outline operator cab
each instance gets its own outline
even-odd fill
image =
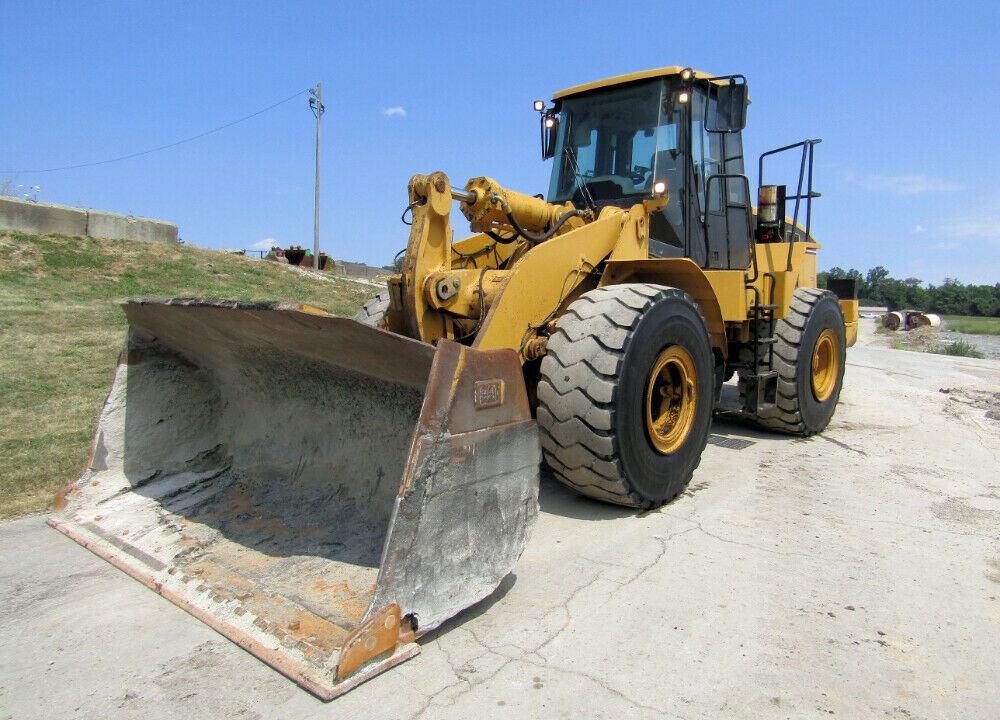
[[[556,203],[572,202],[578,208],[588,207],[598,212],[607,205],[626,208],[653,196],[654,182],[666,181],[669,201],[665,208],[650,215],[649,257],[689,257],[705,269],[748,268],[750,263],[750,222],[749,185],[744,173],[741,131],[745,123],[746,85],[741,76],[719,79],[678,67],[645,72],[581,86],[559,93],[543,118],[543,155],[555,159],[547,200]]]

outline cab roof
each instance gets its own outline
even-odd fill
[[[671,66],[662,68],[647,70],[596,81],[576,86],[557,93],[552,98],[556,101],[595,90],[629,83],[641,80],[678,75],[686,68],[682,66]],[[698,79],[709,79],[715,77],[714,75],[694,70],[694,76]]]

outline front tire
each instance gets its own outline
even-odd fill
[[[570,305],[548,342],[538,386],[538,420],[544,457],[558,479],[583,494],[622,505],[645,508],[663,505],[684,490],[699,462],[707,440],[713,403],[713,357],[706,323],[698,305],[682,290],[650,284],[625,284],[592,290]]]

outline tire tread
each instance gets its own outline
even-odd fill
[[[625,284],[592,290],[574,302],[558,322],[557,328],[549,340],[538,387],[538,420],[544,459],[559,480],[582,494],[611,503],[635,507],[648,507],[652,504],[634,491],[625,476],[618,454],[618,440],[614,433],[614,404],[617,379],[621,371],[631,334],[647,310],[664,297],[685,296],[696,309],[698,305],[680,290],[652,284]],[[683,486],[663,501],[668,502],[682,490]]]
[[[835,298],[831,292],[817,288],[800,287],[796,289],[786,317],[777,322],[775,330],[776,343],[773,347],[773,358],[772,369],[778,372],[775,406],[748,417],[761,427],[803,437],[813,435],[823,429],[810,428],[803,418],[800,398],[797,390],[799,357],[807,324],[816,307],[828,298]],[[741,379],[740,386],[741,394],[745,388]]]

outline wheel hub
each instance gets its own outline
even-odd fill
[[[647,383],[645,402],[646,426],[649,439],[660,454],[669,454],[682,447],[693,425],[697,407],[697,373],[693,358],[687,350],[675,344],[663,351],[654,364]]]
[[[820,334],[813,352],[811,366],[811,382],[813,395],[818,402],[824,402],[830,398],[836,386],[839,373],[839,355],[836,335],[832,329],[826,329]]]

